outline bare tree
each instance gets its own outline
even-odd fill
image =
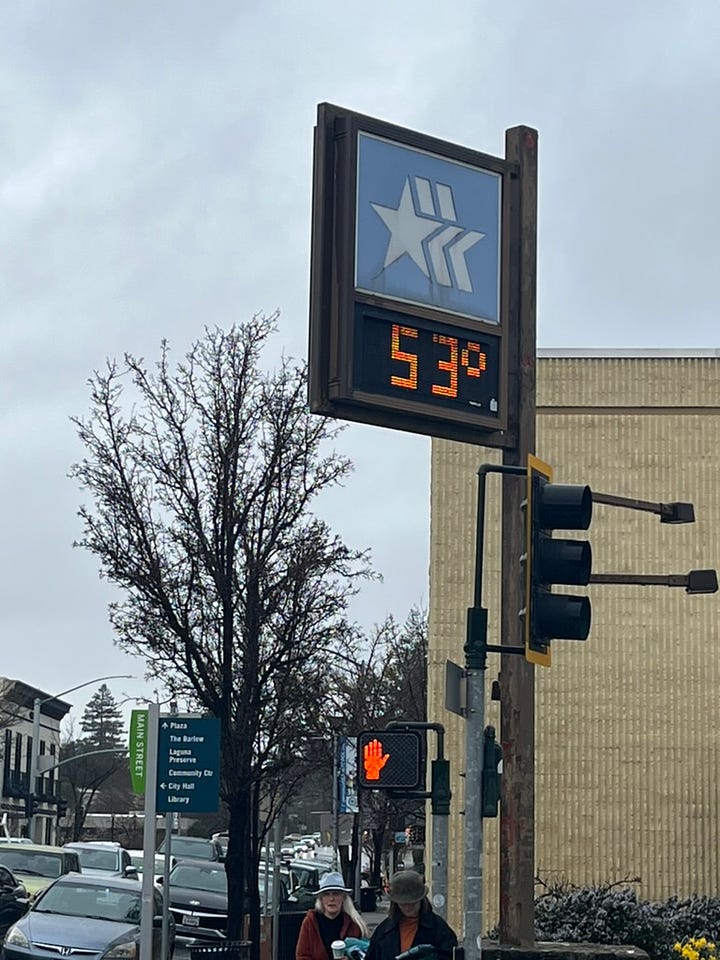
[[[423,722],[427,720],[427,678],[428,628],[426,612],[414,606],[401,626],[392,615],[375,627],[362,646],[362,654],[345,660],[338,669],[333,689],[334,715],[342,719],[337,732],[357,735],[364,729],[383,728],[391,721],[402,720]],[[398,823],[422,818],[422,805],[415,801],[397,800],[379,791],[363,793],[362,802],[365,819],[372,821],[373,852],[372,861],[373,885],[379,886],[381,858],[388,832]],[[355,816],[352,850],[359,850],[359,817]],[[344,867],[348,879],[353,876],[356,864],[349,859]]]
[[[68,800],[72,815],[72,840],[81,840],[86,819],[99,792],[123,767],[127,768],[127,757],[113,756],[105,752],[99,753],[96,745],[85,739],[69,741],[61,745],[60,753],[63,775],[63,792]]]
[[[282,804],[293,783],[282,774],[293,765],[299,744],[318,728],[326,684],[326,662],[353,639],[345,623],[346,605],[359,577],[370,575],[366,553],[349,549],[309,508],[319,492],[346,479],[352,464],[325,446],[338,430],[331,421],[310,416],[306,404],[306,369],[282,358],[276,371],[263,372],[259,358],[274,329],[274,318],[257,317],[226,332],[209,329],[173,371],[166,342],[154,371],[128,354],[122,366],[113,361],[90,379],[92,409],[89,417],[74,419],[87,456],[71,471],[94,502],[80,511],[85,531],[79,544],[99,558],[102,574],[123,589],[125,598],[110,606],[111,621],[122,647],[145,657],[152,675],[162,678],[174,693],[189,698],[221,721],[221,794],[229,813],[228,877],[230,938],[241,934],[244,913],[249,909],[254,956],[259,951],[258,824],[261,804]]]

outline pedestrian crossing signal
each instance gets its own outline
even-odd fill
[[[375,790],[416,790],[424,787],[424,761],[423,738],[420,730],[404,730],[388,729],[362,731],[358,738],[359,784],[361,788]]]

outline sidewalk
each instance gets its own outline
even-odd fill
[[[389,903],[388,897],[383,897],[378,903],[375,911],[367,911],[361,913],[363,919],[368,926],[371,935],[379,923],[386,919],[388,913]]]

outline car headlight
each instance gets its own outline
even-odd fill
[[[7,932],[4,940],[4,944],[18,946],[26,948],[30,947],[28,939],[22,931],[17,925],[13,925]]]
[[[138,953],[138,946],[135,940],[130,940],[124,942],[118,943],[114,945],[103,955],[106,960],[136,960]]]

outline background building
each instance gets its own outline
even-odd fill
[[[588,642],[553,641],[551,669],[536,668],[536,875],[543,880],[566,879],[577,885],[636,877],[638,895],[649,900],[693,893],[717,895],[720,885],[720,748],[716,734],[720,672],[720,595],[688,596],[679,588],[599,585],[589,588],[594,613]],[[651,500],[685,500],[694,502],[697,522],[686,526],[661,525],[654,515],[596,505],[590,535],[594,572],[666,574],[720,566],[720,350],[681,352],[660,351],[540,351],[537,374],[537,456],[554,466],[556,481],[588,483],[596,491]],[[453,782],[449,865],[451,921],[459,925],[464,871],[462,821],[465,750],[464,720],[444,710],[445,659],[464,664],[465,613],[472,600],[477,473],[479,463],[500,461],[499,451],[433,440],[431,480],[430,631],[429,718],[445,724]],[[484,601],[490,612],[490,641],[499,642],[500,547],[499,542],[500,480],[488,481]],[[498,822],[486,820],[485,901],[487,927],[497,919]],[[486,721],[499,727],[499,705],[489,700],[489,685],[500,669],[500,657],[489,655]]]
[[[28,835],[27,800],[31,792],[30,785],[34,700],[41,699],[39,756],[59,757],[61,720],[71,708],[70,704],[17,680],[0,677],[0,721],[2,725],[2,777],[0,789],[0,810],[7,815],[8,828],[12,836]],[[57,821],[57,802],[60,797],[60,789],[56,770],[52,769],[38,778],[39,800],[35,838],[37,842],[54,843],[56,839]]]

